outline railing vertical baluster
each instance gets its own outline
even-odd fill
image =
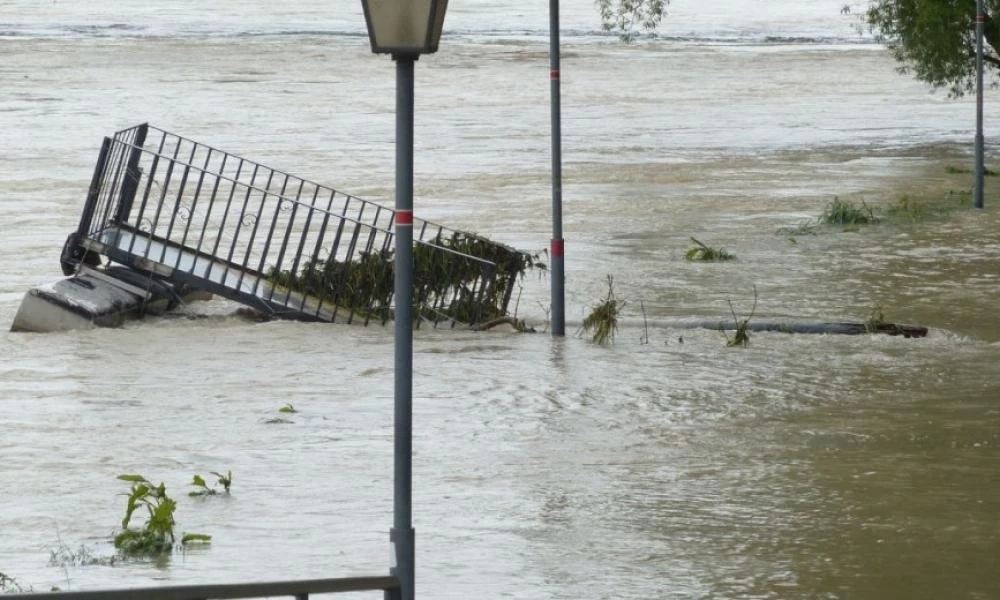
[[[335,314],[340,305],[340,301],[344,284],[351,269],[350,264],[352,261],[358,238],[360,234],[362,225],[359,223],[355,223],[353,232],[343,264],[340,284],[336,292],[336,303]],[[353,305],[353,298],[349,298],[351,306],[348,307],[350,311],[347,320],[348,323],[352,323],[355,312],[355,308]]]
[[[134,250],[134,246],[141,228],[150,193],[157,171],[159,159],[159,154],[154,154],[151,163],[147,177],[147,184],[143,194],[143,198],[141,203],[139,212],[136,216],[136,220],[134,226],[134,231],[130,234],[132,235],[128,250],[128,254],[133,254]]]
[[[179,143],[174,149],[173,157],[169,161],[165,175],[159,200],[156,207],[155,216],[152,222],[149,234],[149,240],[144,257],[148,259],[152,246],[152,241],[156,234],[160,219],[164,202],[165,202],[172,178],[174,166],[177,162],[177,157],[180,150]]]
[[[188,236],[191,226],[194,222],[201,190],[204,184],[204,179],[210,163],[213,152],[213,148],[208,148],[204,164],[200,170],[198,180],[197,187],[192,202],[190,213],[181,242],[181,247],[186,247]],[[194,272],[198,259],[197,252],[192,261],[190,273]],[[178,253],[178,260],[174,267],[179,269],[181,253]]]
[[[133,129],[134,134],[131,143],[132,147],[125,172],[125,179],[122,186],[119,204],[115,219],[119,223],[126,222],[131,211],[141,174],[137,168],[148,131],[148,124],[144,123]]]
[[[300,180],[299,187],[294,201],[288,201],[292,203],[291,212],[285,230],[282,243],[277,260],[276,269],[280,271],[291,234],[293,226],[304,184],[304,181]],[[286,292],[282,305],[287,308],[291,293],[291,287]],[[272,286],[271,294],[268,299],[270,301],[273,299],[274,287]],[[279,212],[283,202],[279,202]],[[295,273],[291,271],[291,276],[294,277]]]
[[[253,225],[242,265],[242,271],[237,284],[238,289],[242,289],[244,274],[249,270],[249,262],[252,254],[257,232],[262,215],[264,205],[268,196],[274,175],[274,171],[269,169],[268,179],[262,192],[259,206],[256,215],[250,215],[254,217]],[[255,294],[260,283],[263,273],[257,272],[253,287],[251,294]]]
[[[265,268],[266,264],[266,260],[270,250],[270,247],[276,227],[281,204],[282,203],[289,179],[289,175],[285,174],[284,179],[279,193],[276,197],[277,202],[275,208],[271,221],[267,238],[265,242],[259,265],[258,272],[266,276]],[[269,297],[273,296],[274,290],[276,284],[271,281],[269,293]],[[273,272],[277,273],[279,269],[275,268]],[[263,289],[260,296],[263,297]],[[256,288],[254,293],[256,296]]]
[[[215,178],[215,182],[208,200],[208,208],[204,218],[201,232],[199,236],[195,252],[196,257],[194,270],[196,270],[198,261],[202,252],[202,245],[206,237],[209,223],[215,203],[219,188],[226,169],[227,162],[229,157],[228,153],[224,153],[220,166],[218,174],[214,174]],[[211,264],[214,261],[208,260],[209,269],[206,269],[206,277]]]
[[[332,190],[328,202],[327,207],[315,246],[310,263],[310,273],[315,270],[316,264],[319,259],[319,253],[321,249],[330,218],[330,213],[336,192]],[[315,316],[319,320],[324,296],[324,295],[320,289]]]
[[[80,238],[86,237],[90,234],[93,217],[100,193],[100,186],[107,164],[109,152],[111,148],[111,138],[104,137],[98,160],[88,192],[86,203],[77,229],[77,233]]]
[[[226,264],[222,278],[223,285],[226,285],[230,269],[235,253],[236,247],[243,224],[243,215],[245,215],[251,194],[254,188],[255,180],[258,175],[259,165],[255,165],[252,175],[250,184],[246,186],[247,190],[240,210],[240,214],[235,223],[235,231],[232,238],[226,260]],[[242,280],[242,272],[239,279]],[[229,207],[227,204],[227,213]]]
[[[305,247],[305,243],[308,236],[312,218],[315,211],[315,204],[318,197],[319,187],[315,188],[311,203],[308,209],[307,217],[300,236],[299,245],[295,257],[291,271],[293,274],[297,274],[299,270],[300,259]],[[306,302],[307,291],[303,289],[301,292],[302,297],[302,301],[298,312],[302,312]]]
[[[240,159],[235,177],[230,183],[230,191],[228,195],[223,214],[222,220],[216,233],[216,237],[211,254],[213,258],[210,262],[209,268],[206,274],[206,278],[210,279],[216,263],[214,259],[217,255],[219,246],[221,241],[231,205],[236,189],[238,185],[245,185],[240,182],[240,178],[243,166],[246,161],[244,159]],[[225,281],[225,274],[220,283],[224,285]]]
[[[176,219],[179,211],[183,204],[183,196],[189,174],[197,146],[192,146],[191,154],[184,168],[182,178],[172,210],[167,232],[163,239],[168,241],[172,241],[171,237]],[[166,254],[167,244],[163,244],[160,263],[164,263]]]
[[[113,203],[112,198],[116,197],[119,190],[119,182],[123,167],[125,153],[130,146],[113,141],[110,164],[115,168],[105,170],[101,187],[101,194],[98,201],[99,207],[96,213],[101,215],[99,219],[102,228],[107,226],[110,221]]]

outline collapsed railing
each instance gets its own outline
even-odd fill
[[[104,140],[77,232],[71,235],[63,254],[64,270],[73,271],[80,262],[93,262],[95,253],[176,282],[215,293],[282,317],[339,322],[387,322],[393,315],[394,210],[379,205],[142,123]],[[414,218],[414,311],[423,321],[473,324],[505,315],[517,278],[534,262],[529,255],[470,233],[450,229]]]

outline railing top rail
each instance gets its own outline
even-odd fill
[[[161,134],[173,137],[211,150],[215,152],[219,152],[253,165],[267,168],[274,173],[296,179],[303,182],[335,193],[359,202],[388,210],[394,210],[389,207],[335,189],[331,187],[263,164],[247,158],[163,129],[146,123],[145,126]],[[133,144],[117,139],[117,135],[127,133],[142,125],[137,125],[116,132],[116,141],[134,147]],[[501,246],[506,246],[477,234],[463,231],[462,233],[470,237],[485,240]],[[453,230],[438,223],[422,219],[415,219],[434,227],[449,231]],[[161,157],[175,159],[161,155]]]
[[[47,592],[3,595],[4,600],[215,600],[292,596],[307,594],[320,594],[365,591],[396,590],[401,586],[398,578],[391,576],[362,577],[228,584],[216,584],[131,588],[108,590]]]
[[[340,213],[307,203],[295,197],[271,191],[222,175],[212,173],[220,179],[242,187],[248,190],[253,190],[282,201],[296,204],[305,209],[328,215],[359,226],[383,233],[390,236],[394,236],[394,232],[388,229],[344,215]],[[172,161],[178,165],[189,168],[197,172],[210,173],[206,169],[154,151],[139,147],[127,142],[118,141],[118,143],[145,153]],[[414,240],[414,243],[436,248],[445,252],[495,267],[496,263],[472,255],[466,254],[425,240]],[[336,191],[328,187],[318,186],[331,191]]]

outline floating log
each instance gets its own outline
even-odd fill
[[[755,332],[777,332],[803,334],[851,335],[880,334],[910,338],[922,338],[927,336],[928,329],[922,326],[909,324],[881,323],[833,322],[809,323],[777,321],[751,321],[747,326],[748,330]],[[656,326],[668,328],[699,329],[707,329],[723,331],[731,331],[737,328],[732,320],[723,321],[707,320],[687,320],[665,321],[656,321]]]

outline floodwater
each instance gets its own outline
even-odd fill
[[[414,516],[418,545],[418,594],[431,598],[1000,598],[1000,333],[1000,214],[994,178],[988,178],[985,212],[967,208],[971,177],[945,168],[969,166],[975,107],[899,75],[883,50],[857,32],[836,1],[720,0],[707,9],[676,0],[659,39],[626,47],[599,32],[596,10],[587,0],[564,5],[563,65],[567,314],[571,334],[613,275],[617,294],[628,301],[616,344],[601,348],[577,337],[422,330],[415,335]],[[177,316],[106,330],[40,335],[0,333],[0,571],[40,590],[380,574],[388,567],[392,480],[392,338],[390,329],[240,320],[232,303],[217,300],[185,306]],[[105,3],[12,1],[0,17],[0,324],[6,330],[26,289],[60,278],[58,258],[64,238],[76,225],[102,135],[144,121],[371,199],[392,202],[394,67],[368,50],[359,9],[353,2],[244,3]],[[419,215],[537,252],[550,238],[548,71],[545,5],[477,0],[452,6],[440,52],[417,63],[416,210]],[[164,482],[178,500],[177,530],[213,534],[211,546],[161,561],[82,566],[49,561],[59,547],[107,556],[125,504],[117,474],[129,472]],[[755,334],[748,349],[727,349],[722,333],[663,327],[673,318],[750,313],[756,287],[758,319],[864,321],[880,305],[887,319],[930,326],[927,339]],[[855,232],[777,233],[816,216],[835,195],[887,210],[901,194],[944,209],[923,220],[893,219]],[[199,500],[185,496],[192,474],[233,470],[232,496]],[[516,307],[543,328],[549,281],[529,272]],[[733,263],[699,264],[682,260],[692,236],[737,254]],[[995,139],[1000,111],[987,105],[987,140]]]

